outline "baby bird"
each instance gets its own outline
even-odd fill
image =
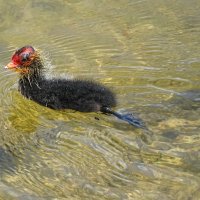
[[[43,72],[44,70],[44,66],[39,54],[32,46],[27,45],[17,50],[12,57],[11,62],[4,68],[12,69],[20,73],[19,84],[19,90],[23,96],[40,104],[49,108],[58,110],[65,109],[71,109],[82,112],[100,112],[112,114],[122,120],[126,121],[130,124],[136,127],[143,127],[142,123],[139,119],[135,118],[130,114],[121,114],[112,110],[111,108],[116,106],[116,98],[114,93],[108,88],[98,83],[92,81],[82,80],[73,80],[53,78],[54,79],[46,79]]]

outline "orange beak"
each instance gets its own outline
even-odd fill
[[[18,65],[12,62],[11,62],[7,64],[8,65],[3,68],[7,69],[14,69],[18,68]]]
[[[22,74],[28,73],[30,71],[26,68],[20,68],[19,65],[16,64],[12,62],[8,63],[4,68],[7,69],[11,69]]]

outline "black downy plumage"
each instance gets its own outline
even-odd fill
[[[102,111],[100,112],[111,114],[122,120],[123,120],[136,127],[143,127],[143,123],[137,118],[130,114],[123,114],[113,111],[111,108],[116,106],[116,101],[115,94],[108,88],[98,83],[92,81],[82,80],[55,79],[55,78],[50,79],[46,79],[43,74],[44,66],[39,54],[32,46],[24,46],[16,51],[13,56],[11,62],[5,68],[11,68],[20,73],[19,86],[19,90],[21,94],[30,99],[42,105],[50,108],[59,110],[64,109],[71,109],[76,110],[82,112],[95,112]]]

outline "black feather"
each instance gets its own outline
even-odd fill
[[[19,90],[21,94],[30,99],[42,105],[50,108],[59,110],[64,109],[71,109],[83,112],[95,112],[100,111],[104,113],[108,113],[114,115],[120,119],[125,121],[134,126],[142,128],[143,124],[139,119],[129,114],[121,114],[117,112],[111,110],[111,108],[116,106],[116,101],[115,94],[108,88],[98,83],[92,81],[82,80],[54,79],[46,79],[43,75],[43,64],[40,58],[38,53],[30,46],[25,46],[20,49],[16,52],[14,56],[20,56],[22,63],[20,63],[22,71],[21,76],[19,80]],[[33,56],[35,58],[30,61],[32,62],[26,62],[29,60],[29,56]],[[23,70],[24,67],[27,70]]]
[[[72,109],[83,112],[87,112],[100,111],[101,107],[105,106],[108,107],[112,107],[116,106],[116,101],[114,93],[109,89],[104,86],[97,83],[91,81],[81,80],[52,79],[51,80],[40,77],[30,76],[32,77],[22,77],[19,81],[19,89],[24,96],[39,103],[40,104],[49,107],[53,109]]]

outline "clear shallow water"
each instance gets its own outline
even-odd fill
[[[135,129],[113,117],[94,113],[86,114],[70,111],[62,112],[54,111],[40,106],[35,103],[23,98],[17,91],[17,74],[0,67],[0,199],[122,199],[193,199],[200,199],[200,140],[199,136],[200,122],[199,118],[200,112],[200,61],[199,57],[200,3],[196,0],[188,1],[184,0],[178,1],[132,1],[79,0],[67,1],[0,1],[0,39],[0,63],[2,67],[9,62],[14,49],[30,43],[40,49],[45,57],[48,70],[53,75],[91,79],[101,82],[110,87],[116,92],[118,99],[118,105],[116,110],[135,113],[144,120],[151,134],[143,130]]]

